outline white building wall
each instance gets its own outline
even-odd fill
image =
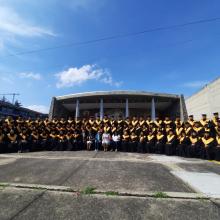
[[[219,112],[220,114],[220,77],[204,87],[198,92],[190,97],[186,99],[186,106],[188,114],[189,115],[194,115],[194,117],[197,121],[201,118],[201,114],[207,114],[207,117],[212,118],[214,112]]]

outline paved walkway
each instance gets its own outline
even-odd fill
[[[0,155],[0,210],[5,210],[0,212],[0,219],[220,219],[219,199],[220,195],[220,165],[217,163],[196,159],[188,159],[177,157],[169,157],[162,155],[156,155],[114,152],[92,152],[83,151],[79,152],[41,152],[18,154],[8,154]],[[85,191],[85,188],[87,193],[81,193]]]

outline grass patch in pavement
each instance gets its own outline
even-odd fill
[[[154,198],[168,198],[168,195],[164,192],[155,192],[153,195]]]
[[[199,196],[197,197],[196,198],[196,199],[202,201],[206,201],[208,198],[200,196]]]
[[[118,196],[120,194],[118,192],[114,191],[109,191],[105,192],[105,195],[110,196]]]
[[[90,186],[87,187],[81,191],[81,194],[87,195],[94,194],[95,193],[95,189],[97,188]]]
[[[9,186],[9,184],[4,183],[0,183],[0,190],[2,190]]]

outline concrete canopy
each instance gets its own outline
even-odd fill
[[[128,107],[130,111],[130,117],[135,115],[140,116],[152,115],[152,100],[154,101],[156,116],[163,116],[167,115],[176,117],[177,116],[184,118],[186,114],[186,110],[184,108],[185,104],[184,99],[182,95],[171,94],[161,93],[156,93],[141,91],[123,91],[98,91],[92,92],[78,93],[61,96],[53,97],[51,104],[50,113],[50,118],[57,117],[61,117],[76,116],[76,109],[79,108],[80,115],[82,115],[82,111],[85,112],[85,111],[90,112],[90,116],[99,114],[100,110],[100,104],[102,99],[103,102],[104,114],[114,114],[113,110],[120,112],[121,116],[125,118],[126,100],[128,100]],[[77,101],[79,102],[77,105]]]

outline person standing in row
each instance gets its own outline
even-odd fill
[[[121,150],[121,146],[120,148],[121,144],[121,135],[116,131],[115,131],[112,136],[113,146],[114,149],[112,149],[116,152],[119,150]]]
[[[95,150],[96,152],[99,151],[100,147],[102,143],[102,134],[100,129],[95,136]]]
[[[104,152],[107,152],[110,145],[111,139],[111,138],[110,134],[106,131],[105,131],[102,136],[102,145],[104,149]]]

